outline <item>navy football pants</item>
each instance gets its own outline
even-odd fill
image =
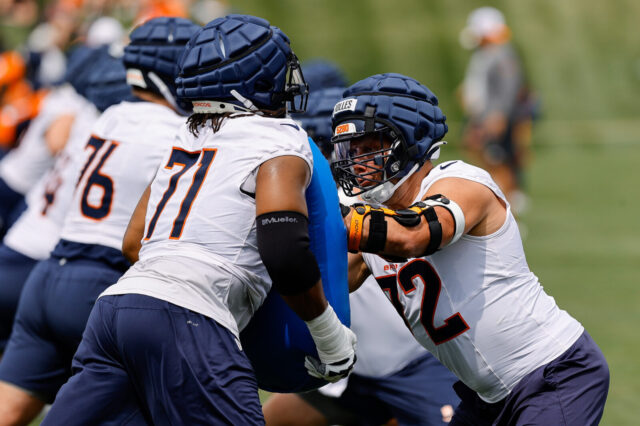
[[[257,384],[251,365],[233,334],[210,318],[159,299],[135,294],[100,297],[92,311],[81,343],[73,361],[74,375],[62,388],[42,425],[118,425],[122,424],[185,425],[264,425]]]
[[[0,353],[4,350],[11,333],[20,295],[26,281],[31,271],[38,261],[15,251],[1,243],[0,248]]]
[[[116,282],[122,274],[122,270],[115,270],[105,263],[96,260],[84,259],[69,260],[53,257],[37,263],[26,282],[20,298],[11,337],[0,362],[0,380],[11,383],[31,393],[46,403],[52,402],[58,390],[67,380],[71,373],[71,360],[81,340],[84,329],[92,307],[99,294],[110,285]]]
[[[504,400],[494,404],[489,404],[481,400],[476,393],[459,382],[454,387],[463,400],[456,410],[450,426],[523,425],[594,426],[598,424],[602,416],[609,388],[609,371],[604,355],[586,331],[567,351],[551,362],[535,370],[524,377]]]
[[[0,178],[0,240],[11,226],[18,218],[22,212],[27,208],[26,203],[24,200],[24,195],[18,192],[17,192],[7,185],[4,179]]]

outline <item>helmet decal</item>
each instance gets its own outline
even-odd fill
[[[333,110],[333,115],[346,111],[354,111],[356,108],[358,100],[354,98],[350,98],[352,99],[346,99],[341,101],[336,104]]]

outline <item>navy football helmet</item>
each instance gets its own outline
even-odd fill
[[[302,71],[309,88],[310,92],[327,88],[340,87],[345,88],[348,84],[347,80],[341,69],[335,64],[326,60],[318,59],[302,63]]]
[[[72,86],[78,94],[85,97],[89,84],[89,78],[96,62],[99,61],[99,58],[108,55],[106,47],[89,47],[85,45],[79,45],[72,50],[67,61],[67,67],[64,80]]]
[[[91,71],[86,92],[86,98],[96,106],[102,112],[112,105],[128,100],[132,102],[136,100],[131,91],[131,87],[126,83],[126,71],[121,59],[110,56],[106,50],[104,50],[105,54],[101,55],[94,64]]]
[[[437,97],[426,87],[414,79],[400,74],[390,73],[374,75],[354,84],[344,92],[344,99],[335,105],[332,118],[334,133],[332,140],[335,146],[336,160],[331,164],[336,179],[348,196],[361,195],[367,201],[382,203],[389,199],[398,186],[428,160],[437,158],[442,139],[447,131],[446,118],[438,106]],[[362,149],[364,140],[373,137],[379,141],[375,148]]]
[[[319,147],[326,158],[330,158],[333,151],[333,145],[330,140],[333,134],[331,123],[331,117],[334,106],[338,101],[342,99],[342,95],[345,89],[344,87],[332,87],[323,89],[314,89],[310,91],[308,106],[305,113],[293,115],[293,118],[298,121],[307,133]]]
[[[162,96],[176,109],[182,112],[191,110],[191,103],[184,104],[178,103],[176,97],[175,79],[178,73],[178,62],[185,49],[185,45],[190,39],[201,27],[187,19],[174,17],[159,17],[148,21],[134,29],[130,36],[130,42],[124,49],[123,61],[127,71],[127,83],[134,87],[150,91]]]
[[[252,111],[257,112],[261,110],[278,111],[289,106],[290,112],[303,112],[306,106],[308,88],[301,71],[299,61],[290,48],[288,37],[278,28],[269,24],[266,20],[251,16],[233,14],[213,20],[192,37],[180,62],[180,72],[176,81],[178,97],[183,100],[192,102],[196,113],[219,113],[239,111]]]

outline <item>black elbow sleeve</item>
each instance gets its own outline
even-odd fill
[[[256,219],[258,249],[263,262],[272,280],[274,288],[282,295],[294,295],[304,292],[313,286],[321,277],[320,271],[314,255],[311,251],[308,229],[308,219],[301,213],[290,211],[278,211],[259,215]]]

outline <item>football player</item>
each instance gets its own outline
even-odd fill
[[[290,424],[305,425],[346,424],[375,425],[386,424],[392,417],[399,425],[437,425],[447,423],[459,401],[452,387],[456,377],[415,340],[406,326],[389,303],[373,278],[369,277],[358,291],[351,293],[349,298],[351,309],[351,328],[358,338],[356,354],[358,360],[351,375],[340,382],[328,385],[318,390],[304,393],[273,394],[263,406],[266,423],[273,426]],[[309,105],[306,112],[295,117],[329,158],[333,149],[331,119],[334,105],[342,98],[345,87],[332,87],[323,89],[310,90]],[[345,198],[346,203],[352,203],[358,200]]]
[[[348,225],[350,258],[350,286],[357,288],[369,275],[373,275],[418,341],[461,379],[454,387],[461,399],[451,423],[457,425],[524,424],[539,425],[596,425],[602,415],[609,387],[609,371],[604,355],[580,323],[558,307],[553,298],[547,295],[527,264],[517,225],[505,196],[486,171],[457,160],[433,165],[448,127],[434,93],[414,79],[398,74],[380,74],[365,79],[349,87],[332,112],[337,159],[332,166],[340,184],[347,195],[361,195],[366,203],[349,209],[344,221]]]
[[[22,137],[18,146],[7,153],[0,162],[0,236],[4,233],[24,210],[24,197],[47,171],[52,167],[54,160],[54,155],[47,146],[47,139],[56,145],[53,140],[65,132],[55,131],[52,126],[59,118],[68,123],[70,118],[83,108],[84,102],[69,85],[62,85],[49,92],[42,102],[39,113],[30,123]]]
[[[63,149],[56,157],[54,165],[26,195],[27,209],[10,229],[0,245],[0,350],[3,350],[9,337],[21,290],[30,272],[38,261],[46,259],[57,243],[67,210],[75,189],[77,178],[84,155],[84,146],[89,138],[92,125],[98,117],[99,112],[90,101],[86,99],[90,73],[94,65],[101,62],[100,58],[108,55],[106,49],[92,49],[82,46],[76,49],[70,58],[65,79],[82,98],[76,100],[83,103],[75,115],[58,118],[51,126],[56,128],[59,121],[71,119],[67,133],[68,137],[47,138],[47,142],[55,141],[57,150]],[[104,102],[103,98],[92,100],[98,103]]]
[[[84,102],[70,86],[65,84],[48,89],[41,89],[36,92],[42,100],[38,102],[37,114],[29,124],[20,140],[19,145],[7,154],[0,163],[0,237],[5,232],[24,210],[24,197],[53,165],[59,147],[64,146],[75,115],[83,110]],[[94,22],[89,28],[86,41],[93,47],[107,46],[118,42],[122,34],[113,28],[116,23],[104,26],[106,18]],[[3,60],[5,56],[10,57],[16,56],[7,54],[0,57],[0,69],[20,68]],[[16,105],[7,106],[8,116],[15,116],[15,110],[19,111],[18,116],[24,115]],[[41,31],[38,36],[35,30],[32,36],[47,38]],[[44,66],[44,61],[40,66],[40,71],[47,71]],[[4,73],[0,75],[0,84],[3,80]],[[2,122],[10,122],[3,117]],[[56,51],[56,46],[50,46]],[[51,40],[44,40],[45,44]]]
[[[85,161],[79,173],[76,189],[61,232],[60,240],[47,260],[39,262],[31,273],[22,292],[11,336],[0,365],[0,424],[26,423],[46,404],[52,402],[59,388],[70,377],[72,357],[79,343],[92,306],[100,293],[119,278],[130,264],[121,253],[122,239],[130,217],[140,196],[155,175],[164,154],[170,147],[179,126],[184,123],[185,117],[179,115],[173,83],[177,69],[177,61],[190,37],[200,27],[183,18],[157,18],[133,30],[123,58],[109,58],[99,65],[101,71],[92,73],[88,96],[107,102],[112,97],[126,100],[105,110],[92,128],[92,135],[84,146]],[[99,101],[96,105],[100,110],[103,106]]]
[[[305,77],[305,80],[309,86],[309,91],[311,95],[316,91],[331,88],[344,88],[348,83],[345,75],[341,69],[336,64],[324,59],[313,59],[315,60],[305,61],[302,65],[302,71]]]
[[[73,364],[78,371],[62,389],[43,424],[95,424],[141,418],[152,424],[264,424],[255,376],[237,338],[273,285],[289,305],[306,322],[318,350],[319,359],[308,358],[307,367],[312,376],[334,381],[348,374],[354,362],[355,335],[341,323],[324,296],[318,265],[309,247],[305,190],[311,178],[312,155],[307,135],[293,120],[285,118],[288,107],[301,112],[306,102],[306,85],[287,36],[278,28],[255,16],[231,15],[210,22],[192,38],[182,59],[177,83],[179,97],[192,102],[194,110],[136,209],[124,239],[125,254],[135,263],[119,281],[104,292],[95,305]]]

